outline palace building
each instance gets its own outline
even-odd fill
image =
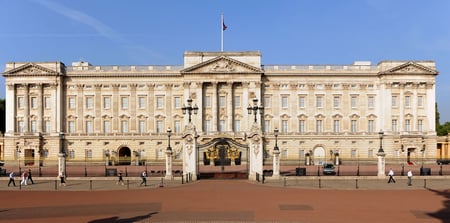
[[[263,158],[263,163],[271,163],[275,145],[279,148],[281,162],[285,164],[318,165],[324,162],[376,162],[378,150],[382,147],[386,155],[386,162],[436,162],[437,140],[435,126],[435,91],[437,71],[434,61],[382,61],[377,64],[365,61],[359,61],[345,65],[261,65],[261,53],[257,51],[233,52],[189,52],[184,52],[184,64],[172,66],[103,66],[81,61],[68,66],[61,62],[7,62],[4,74],[6,85],[6,131],[3,136],[3,146],[0,159],[31,165],[45,165],[56,162],[60,153],[64,154],[66,162],[90,161],[95,162],[105,162],[109,165],[139,165],[145,163],[164,163],[166,147],[172,147],[174,162],[180,163],[185,154],[185,132],[194,127],[195,134],[191,140],[196,140],[197,165],[244,165],[248,160],[249,139],[253,127],[258,126],[254,131],[260,132]]]

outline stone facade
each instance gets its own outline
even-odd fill
[[[183,133],[190,117],[198,135],[196,139],[200,146],[218,138],[226,138],[234,141],[236,145],[249,145],[248,135],[255,119],[261,130],[265,163],[270,163],[275,142],[273,133],[275,128],[279,128],[278,143],[282,163],[305,164],[307,157],[314,164],[338,160],[342,162],[351,161],[376,162],[376,155],[382,141],[387,162],[402,162],[435,161],[436,151],[435,110],[435,82],[437,73],[434,61],[383,61],[374,66],[369,62],[356,62],[350,65],[262,65],[260,52],[185,52],[183,66],[95,66],[83,61],[67,66],[60,62],[42,62],[8,63],[4,72],[6,87],[6,131],[3,138],[5,146],[0,158],[7,161],[21,159],[31,165],[57,161],[58,154],[62,149],[68,162],[94,161],[115,164],[137,165],[143,162],[164,163],[168,138],[166,129],[171,127],[174,162],[181,162],[183,154]],[[186,115],[181,111],[189,97],[198,108],[198,114]],[[248,106],[253,106],[253,98],[257,99],[257,106],[264,106],[263,113],[249,113]],[[240,148],[245,158],[248,154],[244,148]],[[384,133],[381,140],[379,135],[380,129]]]

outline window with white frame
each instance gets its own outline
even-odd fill
[[[45,120],[44,123],[44,132],[46,133],[50,133],[51,131],[51,122],[49,120]]]
[[[321,120],[316,120],[316,132],[319,133],[323,132],[323,123],[322,125],[323,121]]]
[[[157,120],[156,125],[156,132],[158,133],[162,133],[164,132],[164,128],[163,121],[161,120]]]
[[[111,127],[110,122],[109,120],[105,120],[103,123],[104,134],[105,133],[111,133]]]
[[[300,96],[299,99],[299,108],[305,108],[305,96]]]
[[[305,120],[299,120],[299,131],[300,133],[304,133],[306,130],[306,125]]]
[[[204,129],[206,133],[209,133],[211,130],[211,121],[209,120],[205,120],[204,125]]]
[[[37,107],[37,97],[31,97],[31,108],[36,109]]]
[[[24,107],[24,97],[17,97],[17,108],[19,109],[23,109]]]
[[[281,152],[281,159],[287,159],[288,155],[288,151],[285,149],[284,148]]]
[[[94,105],[93,101],[93,97],[89,96],[87,97],[86,98],[86,109],[93,109]]]
[[[224,96],[219,96],[219,106],[220,108],[224,108],[226,105],[226,97]]]
[[[323,108],[323,97],[321,96],[316,96],[316,107],[319,108]]]
[[[368,132],[372,133],[372,131],[373,133],[375,128],[374,125],[374,120],[368,120]]]
[[[422,132],[423,130],[423,121],[424,120],[420,119],[418,120],[417,121],[417,131]]]
[[[392,97],[391,103],[391,107],[397,107],[398,105],[398,96],[394,95]]]
[[[145,133],[146,131],[146,124],[145,120],[139,120],[139,133]]]
[[[409,132],[410,130],[411,132],[411,120],[409,119],[405,119],[405,131]]]
[[[271,107],[271,103],[270,96],[265,96],[264,98],[264,102],[263,106],[267,108]]]
[[[417,97],[417,106],[419,107],[423,107],[424,105],[424,99],[423,101],[424,97],[420,95]]]
[[[368,158],[373,158],[374,154],[374,150],[373,149],[369,149],[368,152]]]
[[[264,129],[266,132],[270,131],[270,120],[264,120]]]
[[[334,120],[333,123],[333,132],[335,133],[339,133],[340,131],[340,120]]]
[[[333,99],[333,107],[335,108],[339,108],[340,106],[340,97],[338,96],[334,96]]]
[[[226,130],[226,124],[225,120],[219,120],[219,132],[225,132]]]
[[[410,108],[411,106],[411,96],[407,95],[406,97],[405,95],[405,100],[404,104],[406,108]]]
[[[234,123],[234,131],[236,132],[240,132],[241,130],[240,120],[235,120]]]
[[[174,108],[175,108],[177,109],[182,107],[181,98],[180,96],[176,96],[175,98],[174,96]]]
[[[375,100],[374,96],[368,96],[368,108],[374,108],[375,106]]]
[[[351,108],[357,108],[357,96],[351,96]]]
[[[209,108],[210,106],[211,108],[211,97],[208,95],[206,95],[204,99],[204,106]]]
[[[288,108],[288,96],[282,96],[281,99],[281,107],[284,108]]]
[[[156,99],[156,107],[159,109],[163,109],[164,103],[164,97],[162,96],[157,96]]]
[[[179,120],[175,120],[174,123],[174,132],[176,133],[180,133],[181,131],[181,121]]]
[[[392,131],[394,132],[398,132],[398,126],[397,119],[393,119],[392,122]]]
[[[283,133],[287,133],[288,131],[288,120],[282,120],[281,124],[282,124],[281,128],[281,132]]]
[[[128,109],[129,105],[128,96],[122,96],[121,99],[121,109]]]
[[[51,97],[44,97],[44,105],[45,109],[50,109],[51,107]]]
[[[18,127],[17,131],[20,133],[23,133],[24,131],[24,121],[18,121],[17,127]]]
[[[86,121],[86,133],[93,133],[93,122],[91,120],[87,120],[89,121]]]
[[[75,121],[68,121],[68,132],[71,133],[75,133],[76,129],[75,128]]]
[[[241,106],[241,98],[240,100],[241,97],[237,95],[235,96],[234,97],[234,107],[236,108],[240,108]]]
[[[105,96],[103,99],[103,108],[106,109],[110,109],[111,107],[111,97],[109,96]]]
[[[138,99],[138,108],[141,109],[145,109],[146,107],[146,97],[144,96],[139,96]]]
[[[351,132],[357,132],[357,120],[351,120]]]
[[[36,120],[32,120],[31,123],[31,132],[33,132],[33,133],[37,132],[37,121]]]
[[[121,120],[121,132],[124,133],[128,133],[129,129],[128,128],[128,120]]]

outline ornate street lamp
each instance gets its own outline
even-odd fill
[[[58,167],[59,165],[59,176],[64,175],[65,177],[66,173],[65,172],[66,168],[66,164],[65,155],[66,155],[64,150],[65,136],[64,132],[60,132],[59,134],[60,142],[60,146],[58,158],[59,158]]]
[[[168,145],[166,149],[166,176],[165,174],[166,179],[172,179],[172,149],[170,145],[170,140],[172,129],[171,131],[170,126],[167,130],[168,141]]]
[[[172,129],[171,131],[170,126],[167,130],[168,141],[168,145],[166,151],[172,151],[172,149],[170,145],[170,140]]]
[[[279,148],[277,144],[277,139],[279,131],[278,128],[275,128],[274,130],[275,142],[274,151],[279,151]]]
[[[275,144],[273,152],[273,173],[272,177],[277,178],[281,177],[280,176],[280,158],[279,156],[280,152],[277,143],[278,132],[279,132],[278,128],[275,128],[274,131],[275,140]]]
[[[382,145],[383,137],[384,133],[381,129],[380,132],[377,134],[379,134],[380,142],[380,147],[378,151],[378,153],[384,153],[384,151]]]
[[[259,99],[255,98],[253,100],[253,106],[251,105],[249,105],[247,109],[248,109],[248,114],[251,115],[253,111],[254,117],[254,121],[256,124],[257,120],[257,116],[258,110],[261,115],[263,114],[264,107],[262,105],[258,106],[257,104],[258,100]]]
[[[198,109],[197,105],[192,106],[192,100],[193,99],[189,98],[187,100],[187,106],[185,105],[183,105],[182,109],[182,113],[185,114],[186,114],[187,112],[188,116],[189,123],[191,123],[191,115],[193,114],[197,114],[198,110]]]

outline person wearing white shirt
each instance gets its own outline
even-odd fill
[[[412,177],[413,175],[411,170],[410,169],[407,173],[408,181],[408,186],[412,186]]]
[[[395,183],[396,182],[394,178],[393,179],[394,173],[395,172],[391,169],[390,169],[388,174],[389,176],[389,178],[388,183],[392,183],[391,182]]]

